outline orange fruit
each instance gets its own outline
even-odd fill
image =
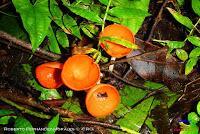
[[[97,117],[105,117],[107,115],[111,114],[117,106],[118,105],[120,101],[120,97],[119,93],[117,89],[111,85],[107,84],[99,84],[92,88],[87,92],[85,103],[86,103],[86,107],[88,111],[92,116]]]
[[[61,72],[63,65],[62,63],[56,62],[47,62],[49,63],[45,63],[40,65],[36,67],[35,71],[36,77],[38,81],[43,87],[50,88],[59,88],[63,83],[61,79]]]
[[[111,36],[116,37],[120,39],[122,39],[130,42],[133,43],[135,42],[134,34],[132,33],[130,29],[122,25],[118,24],[113,24],[111,25],[110,25],[106,27],[105,28],[100,34],[100,38],[103,37]],[[108,41],[104,41],[107,43],[100,43],[100,45],[109,55],[113,57],[120,58],[127,55],[131,52],[132,49],[130,48],[125,47],[120,44],[117,44],[113,42]]]
[[[86,55],[78,54],[79,55],[74,55],[67,59],[67,60],[64,64],[63,69],[61,75],[62,80],[65,85],[74,90],[78,91],[82,90],[86,90],[96,85],[96,84],[100,79],[100,68],[98,64],[96,64],[92,58]]]

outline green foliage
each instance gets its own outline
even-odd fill
[[[188,59],[188,55],[186,51],[183,49],[176,49],[176,54],[179,59],[183,61],[186,61]]]
[[[85,9],[77,5],[73,6],[67,6],[69,10],[77,15],[78,15],[84,18],[93,22],[95,22],[99,24],[103,23],[102,22],[102,19],[97,15],[99,14],[94,13],[94,12],[87,9]]]
[[[108,13],[111,15],[115,16],[119,18],[126,18],[124,19],[130,18],[134,18],[140,16],[149,16],[149,13],[143,10],[135,8],[121,7],[115,7],[111,9],[110,9]]]
[[[150,81],[145,81],[144,86],[150,89],[155,89],[155,90],[160,88],[164,86],[163,84]]]
[[[194,28],[193,27],[193,24],[191,20],[187,17],[182,15],[178,12],[171,8],[167,7],[168,10],[178,22],[190,29]]]
[[[192,0],[192,8],[195,13],[199,16],[200,16],[200,0]]]
[[[97,37],[98,31],[97,27],[94,26],[96,25],[90,24],[84,24],[84,23],[80,25],[82,30],[87,36],[91,38],[95,38],[96,35]]]
[[[194,112],[190,112],[188,115],[188,120],[190,124],[188,125],[185,124],[181,122],[180,123],[181,129],[182,127],[180,134],[198,134],[199,130],[199,126],[198,125],[200,122],[200,117]],[[199,112],[199,108],[200,100],[197,105],[197,112],[200,116]]]
[[[191,124],[197,124],[200,120],[200,119],[196,113],[194,112],[190,112],[188,115],[188,120],[190,123]]]
[[[104,43],[105,45],[107,40],[108,41],[118,44],[119,44],[125,47],[133,49],[138,49],[138,46],[137,45],[130,42],[126,40],[122,39],[118,37],[112,36],[105,36],[100,38],[100,42]]]
[[[12,16],[10,16],[2,14],[0,17],[0,30],[4,31],[16,37],[17,38],[24,40],[27,40],[27,35],[20,25],[16,17]],[[8,12],[8,13],[12,15],[12,13]]]
[[[52,118],[50,122],[48,123],[48,127],[46,132],[44,133],[47,134],[55,134],[56,128],[58,126],[59,120],[59,114],[56,115],[56,116]]]
[[[47,35],[49,39],[50,42],[49,47],[50,51],[58,54],[62,54],[61,53],[58,43],[54,34],[54,32],[51,26],[50,26],[48,30],[48,35]]]
[[[186,38],[188,39],[188,41],[192,43],[194,45],[198,47],[200,47],[200,38],[196,36],[190,36]]]
[[[124,118],[119,119],[116,123],[117,124],[121,126],[122,127],[128,128],[132,130],[139,131],[141,127],[145,121],[146,118],[149,112],[151,105],[153,101],[153,97],[150,98],[143,101],[143,102],[132,109],[131,108],[130,112],[125,115]]]
[[[69,41],[67,36],[66,33],[60,30],[57,30],[56,33],[56,37],[59,44],[64,48],[70,47],[69,46]]]
[[[166,46],[168,46],[171,50],[179,48],[181,48],[185,45],[184,41],[177,41],[163,40],[158,40],[154,39],[153,41],[158,42],[163,45]]]
[[[78,26],[77,25],[76,21],[70,16],[66,14],[66,15],[63,16],[63,23],[65,27],[66,27],[69,32],[80,39],[81,39],[80,31]]]
[[[191,58],[186,62],[185,69],[185,75],[187,75],[192,71],[194,67],[197,63],[198,59],[197,57],[193,57]]]
[[[197,112],[200,116],[200,100],[197,105]]]
[[[179,6],[183,6],[185,2],[183,1],[185,0],[177,0]]]
[[[31,134],[35,134],[35,133],[31,124],[28,120],[24,118],[19,116],[18,118],[17,116],[17,118],[14,125],[17,131],[15,131],[15,134],[28,134],[26,133]]]
[[[5,109],[0,109],[0,116],[11,115],[9,114],[14,114],[14,111],[9,110]]]
[[[194,49],[190,52],[189,57],[192,58],[196,58],[200,56],[200,47],[198,47]]]
[[[0,124],[3,125],[4,125],[8,124],[11,119],[16,119],[18,117],[14,116],[2,116],[4,117],[0,117]]]
[[[24,27],[29,34],[32,46],[32,50],[33,52],[37,49],[44,39],[48,32],[48,28],[50,24],[51,21],[49,17],[50,16],[48,6],[48,0],[37,0],[34,5],[31,4],[29,0],[24,0],[22,4],[22,1],[20,0],[12,0],[13,3],[17,11],[18,12],[19,12],[23,22]]]
[[[77,114],[82,114],[83,113],[80,107],[80,105],[78,101],[73,99],[72,101],[72,99],[68,99],[62,106],[62,108],[66,109],[73,112]]]

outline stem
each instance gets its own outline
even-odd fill
[[[110,7],[112,0],[109,0],[106,10],[103,20],[102,27],[102,32],[104,30],[105,24],[106,19],[108,14],[108,11]]]
[[[26,51],[29,50],[29,53],[30,51],[32,55],[32,48],[31,44],[28,43],[22,40],[18,39],[7,33],[2,31],[0,31],[0,39],[3,39],[1,40],[0,41],[1,42],[3,42],[5,44],[11,44],[12,46]],[[37,48],[36,52],[33,54],[35,55],[42,58],[49,60],[57,60],[61,58],[61,55],[52,53],[43,49],[39,48]]]
[[[190,32],[188,36],[192,35],[195,29],[199,32],[197,28],[196,27],[200,22],[200,17]]]
[[[13,102],[3,97],[0,97],[0,100],[14,107],[15,107],[21,111],[23,111],[23,112],[34,116],[37,117],[44,119],[50,119],[51,117],[52,116],[41,113],[33,111],[28,109]]]

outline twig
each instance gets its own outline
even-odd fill
[[[136,102],[135,104],[130,107],[133,108],[139,104],[143,101],[151,97],[152,96],[156,95],[157,94],[162,93],[162,90],[167,87],[165,86],[162,87],[153,91],[149,93],[144,97]]]
[[[104,30],[106,18],[107,18],[108,13],[112,0],[109,0],[108,3],[108,5],[107,5],[105,13],[102,24],[102,32]]]
[[[10,4],[12,3],[8,2],[0,6],[0,9],[5,7],[9,5]]]
[[[56,113],[58,113],[64,117],[77,118],[79,117],[72,112],[65,109],[53,107],[50,107],[46,105],[42,105],[42,101],[41,103],[36,101],[35,99],[31,97],[27,97],[14,92],[11,93],[6,90],[1,89],[0,92],[0,96],[2,96],[3,97],[11,100],[17,102],[31,106],[37,108],[46,112],[50,112],[52,111]]]
[[[16,48],[22,47],[23,49],[30,50],[28,51],[32,53],[32,48],[31,44],[28,43],[19,39],[18,39],[7,33],[2,31],[0,31],[0,38],[4,40],[6,40],[6,42],[10,42],[15,44],[11,44],[14,46],[12,47],[18,47]],[[50,60],[57,60],[61,58],[61,55],[52,53],[40,48],[37,48],[36,52],[34,53],[33,54],[42,58],[44,58]],[[1,42],[5,43],[5,41],[0,40]]]
[[[101,70],[105,70],[105,68],[111,65],[119,63],[130,62],[132,60],[138,60],[136,59],[141,60],[141,57],[149,54],[158,51],[156,50],[154,51],[148,52],[133,56],[128,58],[124,58],[116,61],[111,61],[108,63],[104,64],[101,66]]]
[[[155,29],[158,23],[160,22],[163,11],[164,8],[168,2],[168,0],[165,0],[159,11],[159,12],[156,18],[155,17],[155,21],[152,27],[148,37],[146,41],[149,42],[151,39],[153,35]]]
[[[200,22],[200,18],[199,18],[195,25],[193,27],[188,36],[191,36],[193,33],[195,29],[199,34],[200,32],[196,27]]]
[[[80,118],[80,115],[79,118],[74,118],[74,115],[69,118],[64,118],[67,114],[68,116],[70,112],[69,111],[64,109],[54,107],[49,109],[55,110],[56,114],[58,113],[62,116],[61,118],[63,122],[78,123],[80,123],[94,125],[103,126],[101,127],[109,128],[121,131],[125,131],[126,132],[128,131],[132,133],[138,134],[140,133],[135,132],[135,131],[123,128],[120,127],[120,126],[108,123],[106,123],[98,121],[91,120]],[[0,100],[16,108],[21,111],[30,115],[44,119],[50,119],[52,116],[37,112],[31,110],[19,105],[12,101],[6,98],[1,96],[1,95],[5,95],[5,92],[4,94],[0,94]],[[29,99],[29,102],[25,96],[19,96],[22,98],[14,99],[16,96],[12,98],[12,99],[16,101],[21,103],[30,105],[31,106],[43,109],[45,111],[47,111],[45,107],[40,104],[36,103],[38,102],[32,101],[35,99]],[[6,96],[6,97],[10,97],[14,95],[10,94],[10,96]],[[24,100],[23,102],[21,101]]]
[[[178,99],[179,102],[183,97],[184,97],[188,86],[197,81],[200,80],[200,77],[198,77],[198,78],[190,82],[185,85],[183,93]]]
[[[20,110],[23,111],[23,112],[34,116],[37,117],[44,119],[49,119],[52,117],[50,115],[46,115],[46,114],[33,111],[28,109],[13,102],[1,96],[0,99],[2,101],[14,107],[15,107]]]
[[[123,78],[115,73],[114,73],[110,71],[107,70],[105,71],[109,73],[118,79],[129,85],[139,88],[146,90],[150,89],[148,88],[143,86],[129,81]]]

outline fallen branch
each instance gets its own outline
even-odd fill
[[[30,52],[30,53],[42,58],[49,60],[57,60],[61,59],[61,55],[52,53],[43,49],[39,48],[36,49],[35,53],[32,53],[32,48],[31,44],[28,43],[19,39],[18,39],[7,33],[2,31],[0,31],[0,40],[1,38],[0,42],[7,44],[9,44],[13,46],[14,47],[25,50],[25,51],[29,50],[27,51]]]
[[[22,112],[26,113],[30,115],[34,115],[32,116],[38,117],[44,119],[49,119],[52,117],[50,115],[46,115],[46,114],[39,112],[41,113],[33,111],[28,109],[13,102],[9,100],[8,99],[1,96],[0,99],[2,101],[14,107],[15,107],[21,111],[24,111]]]
[[[57,108],[45,108],[45,106],[43,106],[35,101],[34,100],[33,98],[26,99],[28,98],[24,96],[19,96],[22,98],[17,98],[16,100],[16,96],[14,97],[11,93],[9,97],[8,94],[5,96],[8,97],[11,99],[24,104],[32,106],[38,108],[44,109],[45,111],[49,111],[54,110],[55,114],[60,114],[62,116],[61,119],[63,122],[74,123],[81,123],[85,124],[96,125],[101,126],[106,128],[115,129],[115,130],[129,132],[135,134],[140,134],[132,130],[131,130],[127,128],[121,128],[120,126],[108,123],[100,122],[101,121],[90,120],[82,118],[81,119],[79,115],[79,119],[77,115],[76,118],[73,118],[74,116],[73,114],[73,117],[68,114],[73,113],[65,109]],[[36,112],[19,105],[12,101],[2,96],[3,95],[5,95],[5,93],[7,91],[3,91],[4,93],[4,94],[1,93],[3,92],[0,92],[0,100],[10,105],[27,114],[44,119],[51,119],[52,116],[48,115],[45,114],[40,112]],[[70,118],[64,118],[67,114]],[[13,96],[12,98],[10,97]],[[23,103],[22,101],[23,99]],[[48,109],[50,110],[47,110]]]
[[[152,27],[148,37],[146,41],[149,42],[150,41],[152,37],[154,32],[157,25],[161,20],[162,16],[161,18],[163,11],[164,8],[168,2],[168,0],[165,0],[162,5],[157,16],[156,15],[155,21]]]

